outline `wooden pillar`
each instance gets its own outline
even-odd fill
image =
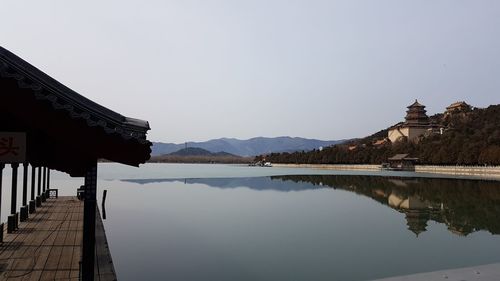
[[[36,179],[36,167],[32,165],[31,185],[31,199],[29,203],[29,207],[28,210],[30,214],[31,214],[35,213],[36,209],[35,193]]]
[[[10,165],[12,166],[12,182],[11,201],[11,213],[12,215],[16,214],[17,196],[17,187],[18,169],[19,165],[18,163],[14,163]]]
[[[82,255],[82,281],[93,281],[94,279],[95,246],[95,233],[96,211],[97,173],[97,163],[93,163],[92,167],[88,171],[85,176],[84,207],[83,238]]]
[[[50,189],[50,170],[51,169],[47,168],[47,189]]]
[[[31,184],[31,195],[30,200],[35,200],[35,193],[36,177],[36,170],[35,166],[32,165],[32,169]]]
[[[6,164],[0,163],[0,218],[1,216],[1,210],[2,194],[2,190],[3,174],[3,170]],[[0,222],[0,243],[3,243],[3,234],[4,224]]]
[[[28,176],[28,165],[27,163],[23,163],[23,187],[22,202],[22,206],[26,206],[27,204],[27,194]]]
[[[43,190],[41,191],[45,192],[46,190],[46,171],[47,171],[46,167],[43,167]]]
[[[0,164],[0,218],[1,216],[1,211],[2,195],[2,190],[3,174],[3,169],[5,168],[5,164],[1,163]],[[4,232],[2,231],[1,231],[2,233]],[[2,225],[3,227],[3,224]],[[2,229],[3,231],[3,228]]]
[[[38,167],[38,184],[37,195],[39,196],[41,193],[41,187],[42,177],[41,179],[42,173],[42,167]]]
[[[28,168],[29,164],[27,163],[23,163],[23,178],[22,199],[22,205],[20,208],[20,214],[19,218],[21,222],[27,221],[28,217],[29,209],[27,205],[28,179]]]
[[[42,168],[40,165],[38,168],[38,182],[37,193],[35,206],[37,207],[41,207],[42,203],[41,189],[42,185]]]
[[[8,218],[8,222],[7,233],[11,233],[17,229],[18,227],[17,203],[17,188],[18,170],[19,164],[17,163],[13,163],[12,165],[11,163],[12,170],[12,174],[11,195],[11,214]]]

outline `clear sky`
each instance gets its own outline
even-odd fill
[[[292,0],[162,1],[141,0],[99,1],[0,0],[0,45],[15,53],[79,93],[124,115],[149,120],[152,130],[149,135],[150,140],[168,142],[200,141],[222,137],[248,138],[258,136],[278,136],[285,135],[324,139],[338,139],[364,136],[403,120],[405,107],[418,98],[432,114],[440,112],[453,101],[464,100],[479,107],[500,103],[500,0],[396,0],[296,1]]]

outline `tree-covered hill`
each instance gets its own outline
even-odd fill
[[[160,155],[160,156],[152,156],[149,162],[180,163],[231,163],[235,164],[246,163],[250,163],[252,159],[239,156],[235,155],[225,152],[218,152],[214,153],[204,149],[195,147],[188,147],[169,154]]]
[[[432,134],[424,137],[417,143],[404,140],[393,143],[376,144],[375,142],[387,136],[387,129],[380,131],[373,135],[347,143],[328,147],[321,151],[315,150],[308,152],[284,153],[274,153],[266,156],[266,160],[277,163],[339,164],[379,164],[387,161],[387,158],[399,153],[408,153],[413,157],[419,158],[419,164],[456,165],[500,165],[500,105],[492,105],[487,108],[476,108],[469,112],[446,116],[439,114],[432,116],[430,120],[444,128],[443,134]]]

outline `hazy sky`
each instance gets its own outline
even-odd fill
[[[403,120],[405,107],[418,98],[431,113],[440,112],[453,101],[464,100],[478,107],[500,103],[500,0],[472,0],[415,0],[277,1],[273,0],[179,1],[45,1],[0,0],[0,44],[79,93],[124,115],[148,120],[152,128],[148,136],[151,140],[169,142],[197,141],[220,137],[295,136],[324,139],[338,139],[364,136]]]

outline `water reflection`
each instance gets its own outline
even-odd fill
[[[299,184],[308,183],[314,186],[328,187],[350,191],[372,198],[378,202],[406,215],[408,229],[418,235],[425,231],[430,220],[447,225],[449,231],[460,236],[466,236],[474,231],[485,230],[493,234],[500,234],[500,191],[498,182],[490,181],[413,178],[393,178],[366,176],[293,176],[279,176],[271,177],[272,180]]]
[[[500,188],[498,182],[492,181],[444,179],[382,177],[372,176],[316,175],[290,175],[286,176],[280,176],[245,178],[214,178],[192,179],[133,179],[125,181],[143,184],[165,182],[183,182],[187,184],[202,184],[216,188],[228,189],[240,187],[245,187],[254,190],[270,190],[284,192],[301,191],[328,188],[344,190],[368,197],[405,215],[408,229],[417,235],[426,231],[429,221],[433,221],[447,225],[449,231],[457,235],[465,236],[476,231],[485,230],[493,234],[500,234]]]

